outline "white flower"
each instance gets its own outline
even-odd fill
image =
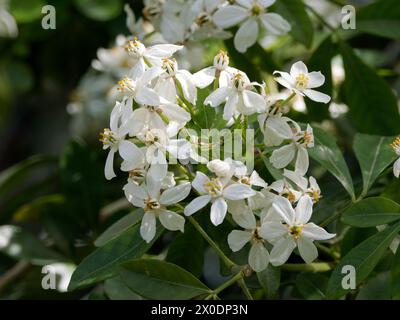
[[[198,88],[204,88],[211,84],[218,77],[219,87],[224,87],[228,86],[229,81],[232,79],[233,75],[238,72],[237,68],[229,67],[229,57],[225,51],[222,50],[214,57],[213,66],[207,67],[193,74],[193,78],[195,83]]]
[[[121,166],[122,168],[127,162],[133,167],[139,166],[143,160],[143,155],[140,149],[136,145],[129,141],[125,140],[125,137],[129,130],[129,127],[124,119],[128,119],[132,110],[131,105],[126,106],[122,103],[117,102],[110,116],[110,128],[106,128],[102,134],[100,141],[103,142],[103,149],[110,149],[109,153],[106,160],[105,169],[105,177],[109,180],[116,176],[113,167],[114,154],[118,151],[120,155],[124,160]]]
[[[139,78],[133,79],[129,77],[125,77],[118,82],[118,90],[123,94],[126,99],[133,100],[142,105],[159,106],[161,102],[159,94],[153,89],[147,86],[149,83],[160,75],[161,71],[159,67],[153,67],[143,73]]]
[[[210,161],[207,165],[208,170],[212,172],[217,176],[221,178],[226,178],[230,179],[232,176],[235,170],[229,162],[220,160],[219,159],[215,159],[215,160]]]
[[[400,137],[397,137],[393,142],[391,145],[393,149],[398,156],[400,156],[400,142]],[[393,170],[394,176],[398,178],[400,175],[400,157],[395,161],[395,162],[393,165]]]
[[[282,222],[272,221],[268,221],[263,223],[260,230],[260,235],[275,245],[270,253],[270,261],[275,267],[284,264],[288,259],[295,247],[298,247],[300,255],[306,263],[310,263],[317,258],[318,252],[313,242],[315,240],[326,240],[336,236],[327,232],[322,228],[312,223],[308,223],[312,214],[312,200],[308,197],[302,197],[299,201],[295,209],[293,209],[291,203],[286,198],[278,197],[273,205],[274,210],[281,216]]]
[[[291,143],[283,146],[273,151],[270,160],[274,167],[279,169],[284,168],[288,165],[295,159],[295,171],[296,171],[303,175],[307,172],[309,165],[309,159],[307,149],[314,146],[314,138],[312,128],[308,125],[306,131],[301,131],[297,124],[294,129],[287,133],[286,139],[292,139]]]
[[[307,196],[311,198],[311,199],[314,203],[318,202],[321,197],[321,191],[317,182],[315,178],[311,176],[310,176],[308,180],[302,175],[298,172],[285,169],[283,175],[290,180],[296,184],[296,185],[300,190],[302,194],[302,196]]]
[[[156,45],[146,48],[144,44],[136,39],[135,40],[131,40],[125,45],[125,49],[127,53],[137,61],[135,65],[131,71],[130,76],[134,79],[141,76],[149,67],[156,66],[162,66],[162,60],[170,57],[177,51],[184,47],[176,45],[168,44],[162,44]]]
[[[222,7],[215,13],[213,17],[216,25],[222,28],[229,28],[240,23],[242,23],[235,36],[234,41],[235,48],[240,52],[244,52],[256,42],[259,34],[259,25],[267,30],[271,35],[281,35],[289,32],[291,28],[289,23],[279,15],[275,13],[266,13],[266,8],[272,5],[276,0],[236,0],[234,5],[230,5]]]
[[[175,103],[177,100],[176,96],[180,93],[177,87],[178,84],[182,91],[184,98],[195,106],[197,98],[197,89],[192,75],[188,71],[183,69],[179,69],[177,63],[175,59],[164,59],[162,66],[162,71],[155,86],[155,90],[163,97],[168,100]]]
[[[312,100],[317,102],[328,103],[331,98],[327,95],[318,91],[311,89],[319,87],[323,85],[325,81],[324,75],[320,72],[316,72],[314,71],[309,73],[306,65],[302,61],[298,61],[292,65],[290,70],[290,74],[286,72],[274,71],[274,75],[277,74],[281,76],[275,80],[285,87],[291,90],[295,93],[304,96],[304,95]]]
[[[266,114],[262,114],[258,116],[259,124],[264,136],[264,142],[266,146],[276,146],[281,145],[284,140],[289,138],[293,135],[292,130],[289,124],[292,120],[287,117],[282,116],[278,115],[267,116]]]
[[[184,210],[185,215],[189,216],[203,208],[210,202],[212,202],[210,217],[212,223],[216,226],[222,223],[225,217],[227,210],[227,205],[226,200],[239,200],[251,197],[251,196],[255,195],[255,191],[246,185],[234,183],[228,184],[229,180],[217,177],[211,179],[202,172],[197,172],[195,178],[192,183],[193,188],[200,194],[200,196],[191,201]]]
[[[225,102],[223,117],[227,122],[235,115],[239,113],[247,115],[263,111],[265,107],[265,99],[258,93],[251,90],[258,84],[254,82],[250,82],[247,76],[242,72],[237,72],[232,78],[227,86],[218,88],[205,99],[204,104],[216,107]]]
[[[176,204],[186,198],[190,192],[191,187],[189,182],[165,190],[161,192],[161,187],[162,181],[148,173],[146,177],[146,183],[139,186],[135,183],[129,182],[125,185],[123,189],[128,200],[130,202],[136,207],[143,208],[144,214],[141,224],[140,231],[142,237],[146,242],[150,242],[154,238],[156,231],[156,218],[158,218],[163,226],[167,229],[173,231],[179,230],[183,233],[185,220],[183,216],[167,209],[167,206]]]
[[[5,6],[0,3],[0,37],[15,38],[18,36],[18,29],[17,24],[14,18],[6,9],[7,8],[2,8]]]
[[[254,169],[250,175],[247,166],[240,161],[235,161],[230,158],[226,158],[225,162],[229,163],[234,169],[233,175],[237,178],[237,182],[251,186],[255,186],[265,188],[267,188],[268,184],[263,180],[255,170]]]
[[[264,245],[265,241],[259,234],[260,228],[257,224],[255,217],[251,209],[245,206],[241,214],[233,215],[233,218],[238,225],[246,230],[232,230],[228,236],[228,243],[231,250],[235,252],[241,250],[249,241],[251,244],[248,260],[250,266],[254,271],[259,272],[263,271],[268,266],[269,260],[269,254]]]

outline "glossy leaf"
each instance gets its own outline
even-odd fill
[[[332,273],[328,283],[327,296],[329,298],[338,298],[348,293],[348,290],[343,289],[342,284],[343,275],[342,270],[343,266],[350,265],[355,268],[356,276],[356,285],[360,284],[363,280],[367,278],[368,276],[378,263],[386,251],[388,247],[400,230],[400,222],[387,228],[364,241],[354,248],[343,257]]]
[[[123,264],[119,269],[120,276],[126,285],[132,290],[138,294],[149,299],[190,299],[207,293],[211,290],[206,286],[192,274],[178,266],[167,262],[151,259],[140,259],[133,260]]]
[[[107,296],[112,300],[141,300],[142,298],[128,288],[119,276],[105,280],[104,285],[104,291]]]
[[[135,225],[129,228],[116,238],[110,241],[103,246],[97,249],[84,259],[79,265],[73,274],[69,286],[69,290],[73,290],[92,285],[100,281],[107,279],[116,274],[117,270],[116,269],[117,265],[131,259],[139,258],[147,251],[162,233],[164,229],[158,226],[155,238],[150,243],[146,243],[142,238],[140,234],[140,225]]]
[[[354,197],[354,192],[352,179],[347,165],[344,159],[341,151],[337,145],[335,140],[332,135],[317,127],[313,127],[314,134],[315,144],[313,148],[308,149],[309,155],[320,164],[336,177],[350,195],[352,197]]]
[[[296,287],[303,297],[308,300],[319,300],[326,299],[326,294],[325,294],[328,281],[327,277],[321,274],[315,273],[300,273],[296,278]]]
[[[363,190],[365,194],[368,191],[376,179],[384,170],[387,167],[396,159],[396,156],[389,144],[393,141],[394,137],[387,137],[363,134],[356,134],[354,139],[353,148],[360,165],[363,178]]]
[[[122,9],[122,4],[121,0],[115,0],[111,1],[107,0],[74,0],[75,4],[80,11],[86,16],[94,20],[102,21],[106,21],[112,19],[116,17],[121,13]]]
[[[342,214],[342,222],[355,227],[369,227],[387,224],[400,219],[400,205],[393,201],[382,197],[372,197],[360,201],[354,204]]]
[[[118,236],[127,229],[132,226],[136,224],[140,221],[143,216],[143,209],[139,208],[130,213],[129,213],[117,221],[108,228],[98,237],[94,243],[95,247],[100,247]]]
[[[167,256],[166,260],[179,266],[190,272],[198,278],[202,274],[204,261],[204,251],[205,245],[204,241],[202,237],[194,228],[190,223],[185,226],[185,232],[178,234],[169,247]],[[192,253],[196,252],[196,254]]]
[[[343,85],[345,102],[349,107],[348,117],[351,122],[359,132],[382,135],[394,135],[400,132],[400,118],[396,99],[390,86],[381,78],[354,53],[353,49],[344,43],[340,43],[340,50],[343,60],[346,75],[345,80]]]
[[[300,0],[279,0],[281,1],[276,1],[275,5],[276,12],[286,19],[291,25],[291,30],[290,32],[294,39],[305,45],[307,48],[311,47],[313,40],[314,29],[311,21],[305,9],[304,3]]]
[[[270,263],[266,269],[262,271],[257,273],[257,277],[260,283],[264,290],[267,299],[271,299],[278,298],[278,293],[280,285],[281,273],[281,272],[280,268],[272,266]]]

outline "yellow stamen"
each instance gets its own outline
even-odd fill
[[[309,81],[309,77],[307,75],[303,74],[299,74],[296,78],[296,87],[299,89],[306,89],[308,86]]]

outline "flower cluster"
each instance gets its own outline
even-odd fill
[[[270,263],[277,266],[286,262],[295,247],[305,262],[309,263],[317,257],[317,250],[313,242],[317,240],[325,240],[334,236],[310,221],[313,207],[322,195],[315,178],[306,176],[309,165],[307,148],[313,148],[314,140],[312,128],[308,125],[304,128],[285,115],[287,102],[296,95],[304,95],[313,100],[327,103],[330,98],[312,89],[324,84],[324,76],[319,72],[309,72],[303,62],[294,63],[289,73],[277,71],[277,81],[291,91],[287,99],[275,99],[269,95],[266,84],[251,81],[245,72],[229,66],[229,56],[222,50],[215,57],[212,65],[193,74],[180,66],[173,56],[184,47],[166,43],[146,47],[139,39],[130,39],[124,45],[124,51],[130,62],[131,67],[117,85],[120,96],[111,113],[110,126],[100,135],[104,148],[109,150],[105,167],[105,175],[107,179],[115,178],[114,157],[117,152],[121,158],[120,170],[126,173],[127,182],[123,188],[129,203],[144,210],[140,231],[144,241],[151,242],[156,234],[157,218],[167,230],[184,232],[185,217],[205,209],[210,204],[210,220],[214,226],[218,226],[230,215],[229,221],[236,224],[244,230],[233,230],[228,236],[227,240],[231,249],[236,252],[250,242],[249,264],[254,271],[262,271]],[[179,133],[197,126],[196,119],[199,112],[199,106],[216,108],[215,116],[222,118],[227,129],[239,126],[244,130],[259,127],[265,147],[264,154],[276,169],[283,169],[283,179],[268,184],[255,170],[251,170],[242,162],[229,158],[207,160],[197,154],[198,140],[180,138]],[[225,6],[217,10],[217,17],[226,14],[222,10],[239,10],[237,6]],[[258,1],[260,12],[273,1]],[[198,90],[207,92],[203,101],[199,101]],[[245,0],[236,2],[251,11]],[[204,5],[212,3],[204,0]]]
[[[288,33],[291,29],[290,24],[278,14],[269,11],[269,7],[273,5],[276,0],[238,0],[234,1],[220,0],[147,0],[145,3],[144,15],[146,19],[150,20],[161,32],[164,39],[169,42],[174,43],[184,43],[190,40],[199,40],[211,37],[226,39],[231,36],[230,28],[238,26],[234,39],[235,48],[240,52],[244,52],[250,47],[256,43],[262,30],[264,30],[270,35],[276,36]]]

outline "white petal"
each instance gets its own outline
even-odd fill
[[[139,78],[143,75],[146,70],[146,65],[143,59],[144,58],[140,58],[135,65],[130,71],[128,74],[128,77],[134,80],[138,79]]]
[[[192,76],[188,71],[184,70],[180,70],[176,75],[176,78],[179,82],[181,86],[185,99],[194,105],[196,104],[197,94],[197,90],[193,78],[192,80]]]
[[[274,209],[282,218],[288,225],[292,225],[294,221],[295,216],[295,212],[289,200],[283,197],[276,197],[272,206]]]
[[[143,105],[158,106],[160,103],[160,98],[156,91],[152,89],[142,86],[138,91],[134,100],[138,103]]]
[[[132,182],[128,182],[123,188],[123,190],[128,201],[134,205],[134,206],[143,208],[145,207],[144,200],[147,196],[147,193],[143,188]]]
[[[266,13],[261,16],[261,21],[266,30],[273,35],[280,35],[285,34],[291,30],[291,27],[289,23],[283,18],[279,15],[275,13]]]
[[[160,44],[147,48],[146,52],[146,56],[147,56],[151,59],[154,57],[159,58],[157,59],[167,58],[171,57],[176,51],[180,50],[184,47],[183,46],[170,44]]]
[[[215,24],[219,27],[224,29],[227,28],[231,27],[239,23],[245,19],[249,14],[248,10],[245,9],[239,6],[232,5],[230,6],[226,6],[219,9],[213,16],[213,20]]]
[[[273,166],[276,168],[280,169],[286,167],[293,159],[295,155],[295,148],[293,144],[289,144],[282,147],[273,151],[271,155],[270,160]]]
[[[251,9],[252,5],[252,0],[236,0],[235,2],[240,5],[248,9]]]
[[[283,175],[289,179],[297,185],[302,191],[306,191],[307,189],[308,182],[306,178],[298,172],[285,169]]]
[[[156,220],[155,216],[153,212],[149,211],[144,214],[142,220],[140,229],[140,233],[143,239],[148,243],[154,238],[156,231]]]
[[[269,261],[269,254],[267,250],[262,243],[258,242],[253,244],[250,250],[249,255],[249,259],[248,259],[250,267],[256,272],[260,272],[266,269],[268,265]]]
[[[276,0],[258,0],[259,3],[265,8],[266,8],[274,4]]]
[[[318,251],[312,240],[305,238],[300,238],[297,242],[298,248],[300,255],[307,264],[311,263],[312,262],[316,259],[318,255]]]
[[[336,234],[331,234],[329,233],[324,229],[318,226],[313,223],[307,223],[304,227],[302,231],[302,236],[313,240],[325,240],[333,238]]]
[[[232,214],[232,217],[235,222],[241,227],[245,229],[254,229],[256,226],[256,221],[255,217],[253,213],[250,209],[247,210],[242,212],[238,214]]]
[[[191,188],[191,184],[188,182],[166,190],[161,194],[160,200],[160,204],[167,206],[168,205],[176,204],[183,200],[184,199],[189,195]]]
[[[266,105],[265,99],[259,94],[255,92],[249,91],[251,90],[244,90],[242,94],[243,98],[244,105],[249,109],[254,108],[258,111],[260,111],[260,112],[264,110]]]
[[[210,216],[211,222],[216,226],[217,226],[222,223],[225,217],[227,210],[227,206],[226,201],[222,198],[217,198],[213,203],[211,207]]]
[[[310,89],[305,89],[307,90],[303,90],[303,93],[309,98],[314,101],[324,103],[328,103],[330,100],[331,99],[329,95],[323,94],[325,93],[320,92]]]
[[[256,20],[252,18],[250,18],[244,22],[236,33],[234,39],[234,43],[235,47],[238,51],[243,53],[257,41],[259,30],[258,24]]]
[[[141,164],[143,163],[144,157],[143,153],[142,153],[141,149],[131,142],[126,140],[124,140],[120,142],[119,147],[119,153],[121,157],[122,157],[124,161],[123,165],[121,165],[121,169],[124,171],[128,171],[132,170],[136,168]]]
[[[226,103],[224,107],[223,115],[223,119],[227,121],[229,121],[233,116],[235,114],[236,106],[238,102],[239,97],[236,91],[233,91],[229,96]]]
[[[251,233],[247,231],[235,230],[234,230],[229,233],[227,241],[230,248],[233,252],[236,252],[243,248],[251,239],[252,237]]]
[[[400,158],[398,159],[397,159],[393,165],[393,170],[394,176],[398,178],[400,174]]]
[[[192,182],[192,186],[200,193],[206,193],[206,191],[204,188],[205,183],[209,182],[210,180],[207,175],[197,170],[195,178]]]
[[[164,179],[167,173],[168,168],[168,164],[166,160],[165,155],[162,151],[157,149],[154,153],[152,158],[151,161],[151,165],[148,172],[148,176],[155,180],[160,180],[160,181]]]
[[[301,74],[306,75],[308,74],[308,70],[306,65],[301,61],[299,61],[295,63],[291,66],[290,72],[290,76],[295,79],[296,79],[297,76]]]
[[[191,117],[189,113],[185,110],[176,104],[172,103],[167,103],[161,106],[164,115],[171,121],[175,121],[179,123],[185,123],[189,121],[190,121]]]
[[[283,117],[269,117],[266,122],[265,125],[267,127],[271,130],[278,136],[284,139],[290,139],[293,135],[292,131],[289,125],[285,119],[287,118]]]
[[[267,221],[262,224],[259,233],[260,236],[265,239],[269,241],[275,241],[280,238],[281,238],[288,233],[288,230],[281,222],[277,221]]]
[[[148,174],[150,173],[148,172],[146,176],[146,185],[147,191],[150,197],[154,199],[158,199],[159,198],[161,186],[163,179],[157,179]]]
[[[106,161],[104,172],[105,176],[107,180],[110,180],[116,176],[114,172],[113,166],[114,156],[114,155],[116,151],[114,148],[111,148],[107,156]]]
[[[248,198],[255,195],[256,193],[255,191],[251,189],[248,185],[240,184],[232,184],[224,189],[223,192],[223,196],[225,199],[232,200],[239,200],[243,199]]]
[[[186,206],[184,210],[184,214],[187,216],[189,216],[198,211],[207,205],[211,200],[211,196],[209,195],[202,195],[204,196],[200,196],[194,199]]]
[[[303,224],[307,223],[310,219],[312,214],[312,209],[313,203],[310,197],[306,196],[302,196],[299,200],[295,209],[295,222],[299,224]]]
[[[316,71],[308,73],[308,78],[309,76],[308,88],[314,88],[319,87],[323,85],[325,81],[325,76],[320,72],[314,72]]]
[[[289,238],[284,238],[278,241],[274,246],[270,253],[270,260],[271,264],[275,266],[279,266],[285,263],[288,259],[292,252],[296,246],[296,244],[292,238],[288,237]]]
[[[280,77],[276,77],[275,76],[275,80],[283,86],[289,89],[293,89],[295,86],[295,81],[291,76],[289,73],[285,72],[277,71],[275,71],[273,72],[274,76],[277,74],[281,76]]]
[[[199,71],[194,74],[193,73],[193,78],[195,85],[199,88],[204,88],[211,84],[214,81],[215,77],[216,68],[211,66],[210,66]]]
[[[258,173],[254,170],[251,175],[250,178],[250,183],[253,185],[258,186],[263,188],[267,188],[268,184],[260,177]]]
[[[165,228],[169,230],[174,231],[181,230],[179,231],[184,232],[184,227],[185,221],[184,217],[174,212],[167,210],[162,210],[159,215],[159,219],[161,223]]]
[[[298,149],[297,156],[295,164],[295,171],[299,173],[301,175],[305,175],[308,170],[309,166],[309,158],[308,153],[306,148],[302,146],[299,146]]]
[[[216,107],[223,103],[227,98],[230,94],[232,89],[227,87],[221,87],[223,88],[219,88],[213,92],[204,100],[204,104],[207,105],[211,105],[212,107]]]

